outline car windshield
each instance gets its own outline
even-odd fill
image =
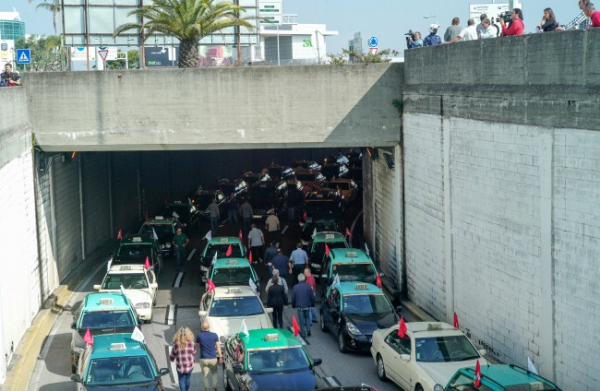
[[[141,356],[134,356],[130,357],[116,357],[92,359],[89,364],[84,381],[85,385],[96,386],[116,386],[156,381],[156,375],[147,357]]]
[[[391,304],[384,294],[350,294],[343,296],[343,309],[346,313],[363,315],[376,314],[386,314],[394,311]]]
[[[376,283],[376,270],[372,263],[349,263],[347,264],[333,265],[333,275],[338,274],[340,278],[340,281],[360,281],[370,283]]]
[[[151,254],[152,244],[146,244],[144,245],[124,245],[120,247],[117,256],[123,263],[134,261],[137,263],[141,263],[145,262],[146,256],[151,258]]]
[[[323,220],[317,220],[310,223],[306,229],[308,231],[312,234],[315,228],[317,229],[317,232],[340,232],[340,224],[336,220],[330,219],[325,219]]]
[[[451,336],[424,338],[418,338],[415,340],[416,348],[416,357],[418,362],[453,362],[470,360],[479,358],[480,356],[466,336],[462,335]]]
[[[274,349],[252,350],[248,350],[248,371],[253,372],[289,372],[309,369],[310,364],[306,355],[301,347],[294,347],[292,348]]]
[[[255,296],[247,296],[243,297],[226,297],[216,298],[212,300],[209,316],[214,317],[235,317],[255,315],[263,314],[264,311],[259,299]]]
[[[146,277],[144,273],[113,273],[107,275],[102,285],[102,289],[115,290],[120,289],[121,285],[126,289],[141,289],[148,288],[148,283]]]
[[[156,233],[160,239],[171,237],[174,235],[173,228],[171,224],[144,224],[141,229],[141,233],[153,235],[153,229]]]
[[[226,268],[220,267],[214,269],[211,275],[211,281],[217,286],[244,285],[248,285],[249,281],[252,277],[250,267],[224,267]]]
[[[126,310],[115,310],[113,311],[89,311],[84,313],[81,323],[80,329],[91,329],[124,328],[132,328],[138,325],[134,318],[131,312]]]
[[[207,245],[209,246],[205,252],[205,257],[214,257],[215,252],[217,253],[217,257],[220,258],[228,257],[235,258],[242,258],[243,256],[242,250],[239,244],[235,243],[231,244],[225,243],[226,244],[216,243]],[[232,252],[230,255],[226,255],[227,252],[230,245],[231,245]]]
[[[312,254],[312,261],[321,262],[325,255],[325,244],[327,244],[330,249],[345,248],[349,248],[344,240],[339,242],[331,242],[327,243],[323,242],[319,242],[314,244]]]

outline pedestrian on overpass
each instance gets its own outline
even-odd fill
[[[257,228],[256,223],[251,225],[252,228],[248,235],[248,246],[252,252],[254,262],[263,262],[263,252],[265,240],[264,242],[264,236],[261,230]]]
[[[294,277],[294,285],[298,283],[297,276],[304,273],[304,269],[308,266],[308,256],[306,252],[302,247],[302,243],[298,243],[296,249],[291,253],[290,260],[290,272]]]
[[[215,236],[220,218],[220,211],[215,199],[212,199],[212,200],[208,208],[209,213],[210,217],[211,229],[211,233],[214,237]]]
[[[240,207],[239,214],[241,215],[243,223],[243,227],[244,233],[246,233],[250,231],[251,227],[251,223],[253,215],[253,209],[247,198],[246,198],[244,202]]]
[[[504,20],[504,19],[500,17],[500,24],[502,28],[502,36],[510,36],[523,35],[524,30],[523,15],[523,11],[519,8],[514,8],[511,14],[511,23],[507,27]]]
[[[195,361],[196,348],[194,344],[194,335],[188,327],[182,326],[175,334],[173,338],[173,344],[171,352],[169,356],[170,361],[175,361],[179,384],[180,391],[186,391],[190,390],[190,386],[191,374],[193,370]]]
[[[172,243],[173,247],[174,245],[177,262],[177,271],[179,272],[183,270],[184,261],[185,257],[185,248],[189,243],[189,239],[186,234],[182,232],[182,228],[177,226],[176,236],[175,234],[173,238]]]

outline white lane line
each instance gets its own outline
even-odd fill
[[[331,388],[332,387],[337,387],[342,385],[335,380],[337,380],[336,378],[331,376],[326,376],[325,379]]]
[[[184,274],[183,272],[179,272],[176,279],[173,287],[176,288],[180,288],[181,286],[181,282],[183,278]]]
[[[176,305],[168,305],[167,309],[166,324],[169,325],[173,325],[175,324],[176,310]]]
[[[197,250],[195,247],[190,253],[187,259],[187,261],[191,261],[191,260],[194,256]]]
[[[281,233],[284,234],[285,234],[289,227],[289,225],[286,225],[283,229]]]

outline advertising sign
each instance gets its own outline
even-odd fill
[[[475,20],[477,24],[480,22],[480,14],[486,14],[492,21],[492,18],[497,18],[499,14],[509,10],[509,4],[508,3],[504,4],[470,4],[470,18]]]

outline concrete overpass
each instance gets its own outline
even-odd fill
[[[600,29],[507,38],[407,51],[405,73],[401,65],[240,69],[155,72],[105,73],[28,75],[25,89],[0,89],[4,107],[0,122],[0,180],[4,185],[0,198],[5,211],[0,219],[6,252],[0,260],[0,348],[7,360],[0,360],[0,380],[43,302],[84,258],[119,230],[135,224],[146,207],[160,204],[166,195],[183,193],[189,184],[215,178],[214,166],[229,167],[237,173],[244,167],[288,158],[296,152],[284,148],[379,146],[396,161],[392,169],[384,159],[364,161],[365,228],[372,253],[390,277],[386,283],[434,317],[449,321],[457,311],[464,331],[496,359],[525,366],[529,356],[544,375],[568,390],[597,390],[600,304],[597,261],[600,257],[600,121]],[[74,160],[53,152],[82,150]],[[401,118],[391,102],[401,96]],[[33,153],[32,140],[44,151]]]

